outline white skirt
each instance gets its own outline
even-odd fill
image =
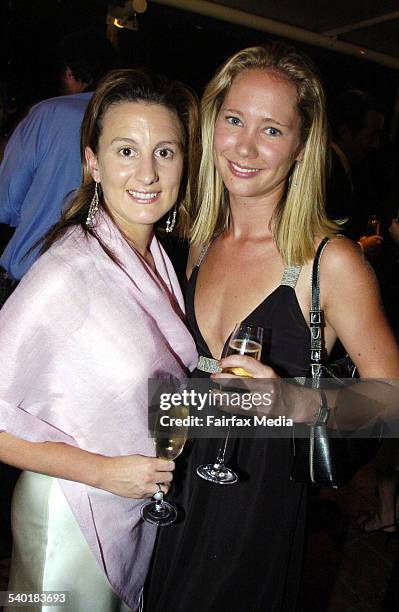
[[[127,612],[131,610],[112,589],[103,571],[99,566],[82,533],[60,487],[57,479],[40,474],[26,471],[21,474],[14,491],[12,506],[13,549],[10,573],[9,591],[28,591],[32,592],[53,591],[67,591],[69,595],[69,607],[38,604],[25,607],[4,607],[9,612],[110,612]]]

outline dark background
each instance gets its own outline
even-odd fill
[[[1,29],[0,36],[1,51],[0,82],[6,84],[8,97],[12,98],[18,112],[35,102],[57,94],[55,50],[60,39],[67,34],[89,26],[104,30],[108,3],[104,0],[3,0],[0,4]],[[147,65],[158,71],[187,82],[200,93],[214,71],[231,53],[241,48],[274,39],[272,35],[223,22],[191,13],[154,4],[149,0],[147,12],[138,16],[139,31],[119,30],[119,45],[124,66]],[[398,71],[371,62],[316,47],[294,42],[295,46],[307,52],[319,66],[329,99],[333,100],[335,95],[346,88],[352,87],[369,90],[384,106],[387,112],[387,126],[389,127],[393,111],[398,80]]]

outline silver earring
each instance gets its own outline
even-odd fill
[[[94,224],[94,222],[95,216],[98,210],[99,204],[98,184],[99,183],[95,182],[95,188],[94,192],[89,208],[86,220],[86,227],[88,228],[92,228]]]
[[[177,212],[176,208],[174,208],[172,213],[170,211],[166,222],[166,231],[167,233],[171,233],[175,227]]]
[[[299,176],[301,161],[297,159],[296,163],[293,176],[292,183],[293,187],[297,187],[299,178]]]

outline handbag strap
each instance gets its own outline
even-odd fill
[[[320,381],[322,373],[324,354],[323,314],[320,308],[320,286],[319,282],[320,276],[320,261],[324,250],[329,241],[329,237],[325,237],[321,242],[316,252],[312,270],[312,288],[310,318],[311,341],[310,356],[310,366],[312,377],[312,388],[319,389],[321,404],[313,426],[318,425],[323,425],[327,422],[329,414],[328,402],[325,393],[320,388]]]
[[[330,239],[329,237],[325,237],[321,242],[316,252],[312,270],[312,289],[310,319],[311,338],[310,359],[310,367],[312,378],[312,388],[319,389],[321,400],[321,405],[318,415],[314,424],[322,424],[327,422],[329,411],[327,399],[324,391],[320,387],[320,381],[324,368],[335,381],[341,386],[345,386],[345,382],[331,370],[325,362],[324,327],[324,322],[323,313],[320,307],[320,263],[322,254]],[[353,366],[352,378],[356,370]]]
[[[319,282],[320,276],[320,263],[322,254],[330,238],[326,236],[321,242],[317,250],[313,264],[312,275],[312,287],[310,317],[311,343],[310,352],[310,359],[312,378],[319,380],[321,373],[321,368],[323,363],[324,351],[323,314],[320,308],[320,286]]]

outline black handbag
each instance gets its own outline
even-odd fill
[[[333,433],[328,427],[328,421],[330,413],[325,392],[322,388],[322,378],[328,378],[333,379],[336,386],[347,386],[349,378],[356,377],[356,369],[348,356],[334,363],[328,363],[324,357],[323,313],[320,309],[319,273],[321,255],[330,238],[325,238],[320,244],[315,257],[312,273],[312,300],[310,314],[311,342],[310,379],[312,388],[319,390],[320,398],[320,408],[313,424],[309,425],[295,425],[294,429],[293,448],[294,459],[291,474],[291,479],[302,482],[336,488],[343,485],[353,477],[358,470],[374,458],[381,444],[381,437],[371,438],[352,437],[347,431],[342,435],[335,429]],[[295,436],[296,427],[306,428],[301,437]]]

